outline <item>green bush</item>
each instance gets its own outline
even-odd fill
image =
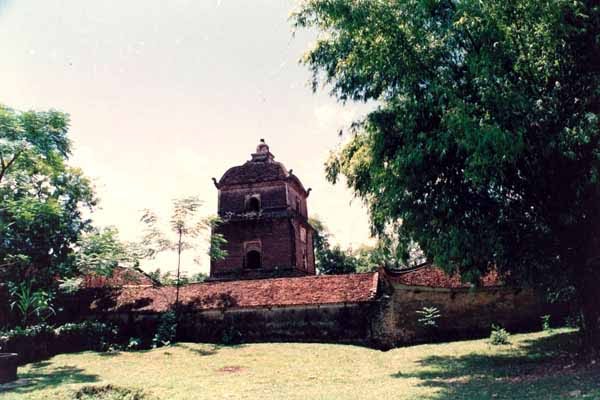
[[[505,345],[510,344],[510,339],[509,341],[510,334],[505,329],[500,326],[496,325],[492,325],[492,329],[490,337],[490,343],[493,345]]]
[[[143,400],[148,398],[142,391],[115,386],[108,384],[110,385],[96,386],[85,386],[75,392],[72,399],[77,400]]]
[[[160,318],[157,330],[152,340],[152,345],[154,348],[163,346],[167,346],[173,343],[175,339],[176,335],[177,325],[177,318],[175,312],[169,311],[162,314]]]
[[[106,350],[109,344],[115,341],[117,336],[117,330],[111,325],[94,321],[87,321],[80,323],[69,323],[55,329],[47,324],[36,325],[24,328],[19,327],[0,333],[0,351],[19,353],[19,363],[26,363],[44,359],[60,353],[75,352],[87,350],[102,351]]]
[[[552,330],[550,322],[551,315],[543,315],[542,317],[541,315],[542,325],[542,330],[545,331],[550,331]]]
[[[50,357],[54,354],[54,347],[55,332],[53,328],[46,324],[41,324],[23,328],[19,327],[0,333],[0,351],[6,352],[19,353],[19,363],[25,363]]]
[[[127,349],[131,351],[140,349],[142,345],[142,340],[139,338],[131,337],[128,342]]]
[[[80,323],[68,323],[63,325],[55,330],[58,344],[63,350],[59,352],[68,352],[88,350],[103,351],[107,350],[109,346],[115,342],[118,332],[114,326],[105,323],[94,321],[85,321]]]

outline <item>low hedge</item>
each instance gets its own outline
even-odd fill
[[[111,325],[100,322],[90,321],[79,323],[69,323],[56,328],[44,324],[23,328],[17,328],[0,333],[0,352],[11,352],[19,354],[19,363],[23,364],[42,360],[57,354],[89,350],[98,351],[105,351],[115,340],[117,336],[117,330]]]

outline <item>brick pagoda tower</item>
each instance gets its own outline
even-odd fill
[[[307,201],[310,189],[306,190],[298,178],[285,168],[283,164],[276,161],[268,146],[262,138],[251,159],[242,165],[230,168],[218,182],[213,178],[218,191],[218,214],[224,222],[214,231],[223,235],[227,242],[224,248],[228,254],[225,259],[211,262],[210,280],[248,279],[274,277],[310,275],[315,274],[315,268],[313,246],[313,228],[308,224]]]

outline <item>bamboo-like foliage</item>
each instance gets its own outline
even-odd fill
[[[177,312],[179,301],[179,290],[182,283],[181,258],[183,252],[196,250],[200,247],[202,234],[211,233],[209,252],[210,259],[222,259],[227,253],[220,247],[226,242],[222,235],[211,231],[215,228],[219,221],[218,217],[205,217],[200,214],[202,202],[196,195],[173,200],[171,213],[168,222],[169,232],[164,230],[157,215],[149,209],[143,211],[141,222],[146,226],[141,244],[146,258],[154,258],[157,254],[167,251],[177,252],[177,262],[175,282],[176,292],[175,307]],[[200,263],[200,257],[195,257],[193,262]]]

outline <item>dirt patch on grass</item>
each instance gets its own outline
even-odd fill
[[[246,370],[246,368],[239,366],[226,366],[217,370],[217,372],[224,373],[237,373],[242,372]]]

